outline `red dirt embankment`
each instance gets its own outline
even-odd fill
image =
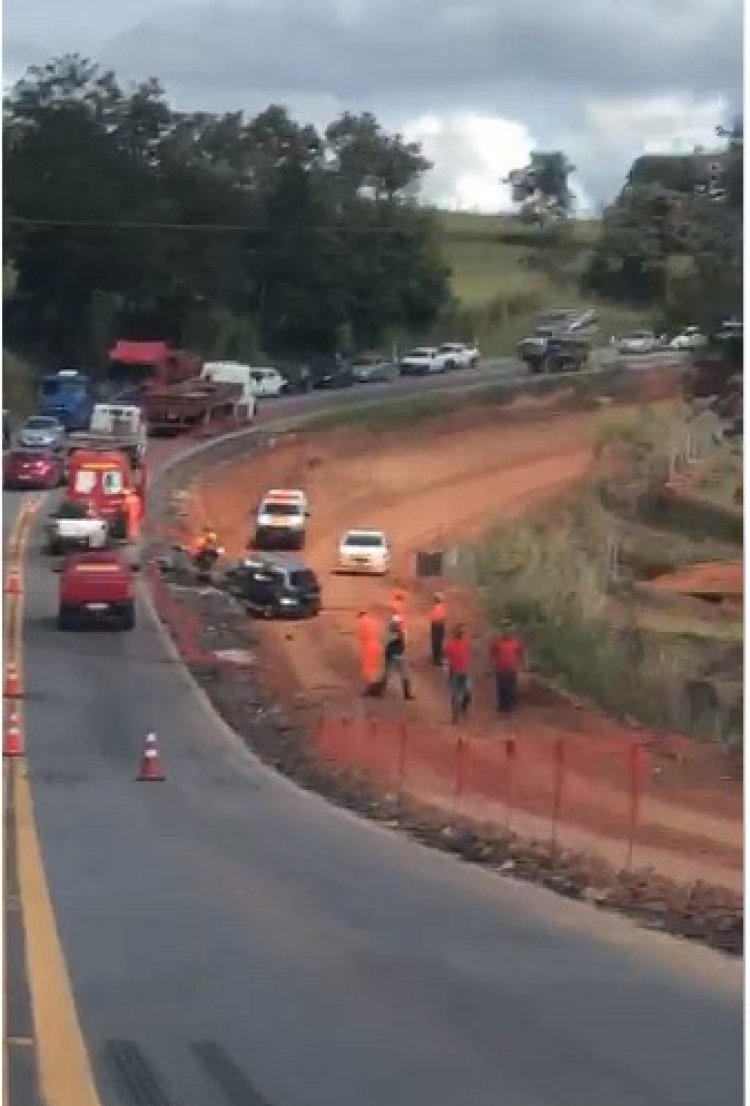
[[[311,502],[310,533],[305,557],[322,578],[325,608],[318,619],[298,624],[269,624],[260,626],[263,676],[296,717],[312,730],[321,716],[379,719],[384,725],[404,721],[418,732],[424,749],[452,748],[456,730],[449,725],[445,681],[427,661],[427,615],[432,587],[414,578],[414,552],[478,536],[500,515],[515,516],[569,494],[585,476],[591,464],[592,413],[558,413],[537,402],[520,410],[466,412],[414,426],[411,431],[370,432],[356,427],[294,435],[270,452],[226,464],[207,474],[190,499],[190,524],[196,528],[209,519],[234,557],[244,552],[251,527],[252,507],[267,487],[284,485],[306,488]],[[559,839],[569,847],[596,851],[618,866],[623,863],[623,830],[628,804],[627,752],[636,738],[653,742],[652,762],[641,811],[636,862],[682,880],[704,879],[738,890],[742,884],[742,790],[722,777],[726,768],[717,749],[626,727],[581,704],[535,687],[527,687],[512,731],[525,767],[527,796],[515,799],[527,814],[515,824],[519,832],[543,832],[541,793],[549,791],[549,767],[556,740],[564,737],[568,753],[568,810]],[[381,701],[362,700],[355,632],[356,614],[363,606],[384,617],[395,584],[406,590],[415,702],[403,702],[394,689]],[[511,732],[495,717],[484,657],[483,628],[476,595],[456,586],[444,588],[452,618],[469,619],[477,656],[475,705],[465,733],[491,754]],[[333,571],[338,538],[345,529],[358,526],[380,527],[390,534],[396,562],[388,580],[336,575]],[[487,822],[502,822],[504,808],[486,792],[464,798],[463,814]],[[426,772],[423,781],[409,785],[415,798],[440,803]]]

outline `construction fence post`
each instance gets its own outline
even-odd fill
[[[632,868],[634,852],[639,824],[646,764],[646,749],[640,742],[633,742],[629,749],[629,811],[625,871],[630,872]]]
[[[504,744],[507,776],[507,783],[505,805],[505,827],[507,832],[511,833],[512,814],[514,807],[515,783],[515,775],[517,760],[517,743],[515,737],[511,736],[505,740]]]
[[[398,798],[402,802],[404,795],[404,787],[406,771],[406,764],[408,741],[408,728],[406,723],[402,722],[399,726],[398,733],[398,747],[396,777]]]
[[[467,741],[461,734],[456,738],[455,751],[455,764],[453,798],[453,813],[455,817],[459,812],[459,805],[464,793],[465,782],[466,756]]]
[[[554,744],[554,787],[551,832],[551,841],[552,849],[556,851],[558,840],[558,831],[562,805],[565,770],[565,739],[557,738]]]

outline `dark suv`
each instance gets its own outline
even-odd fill
[[[252,613],[267,618],[298,618],[313,617],[319,613],[321,605],[321,589],[315,573],[296,558],[258,556],[245,558],[226,574],[226,588]]]

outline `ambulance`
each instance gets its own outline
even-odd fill
[[[256,510],[254,530],[252,545],[255,549],[263,549],[267,550],[281,548],[303,549],[305,543],[309,506],[305,493],[297,489],[271,489],[265,493]]]

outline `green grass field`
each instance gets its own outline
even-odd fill
[[[487,355],[509,354],[526,331],[532,317],[540,310],[557,307],[596,307],[600,314],[602,337],[607,342],[612,333],[649,324],[650,320],[630,310],[597,303],[580,292],[578,282],[601,225],[595,220],[576,220],[566,243],[560,246],[541,244],[539,231],[509,216],[490,216],[461,213],[439,213],[442,230],[442,246],[446,262],[451,268],[453,293],[458,305],[455,322],[464,337],[475,337]]]

